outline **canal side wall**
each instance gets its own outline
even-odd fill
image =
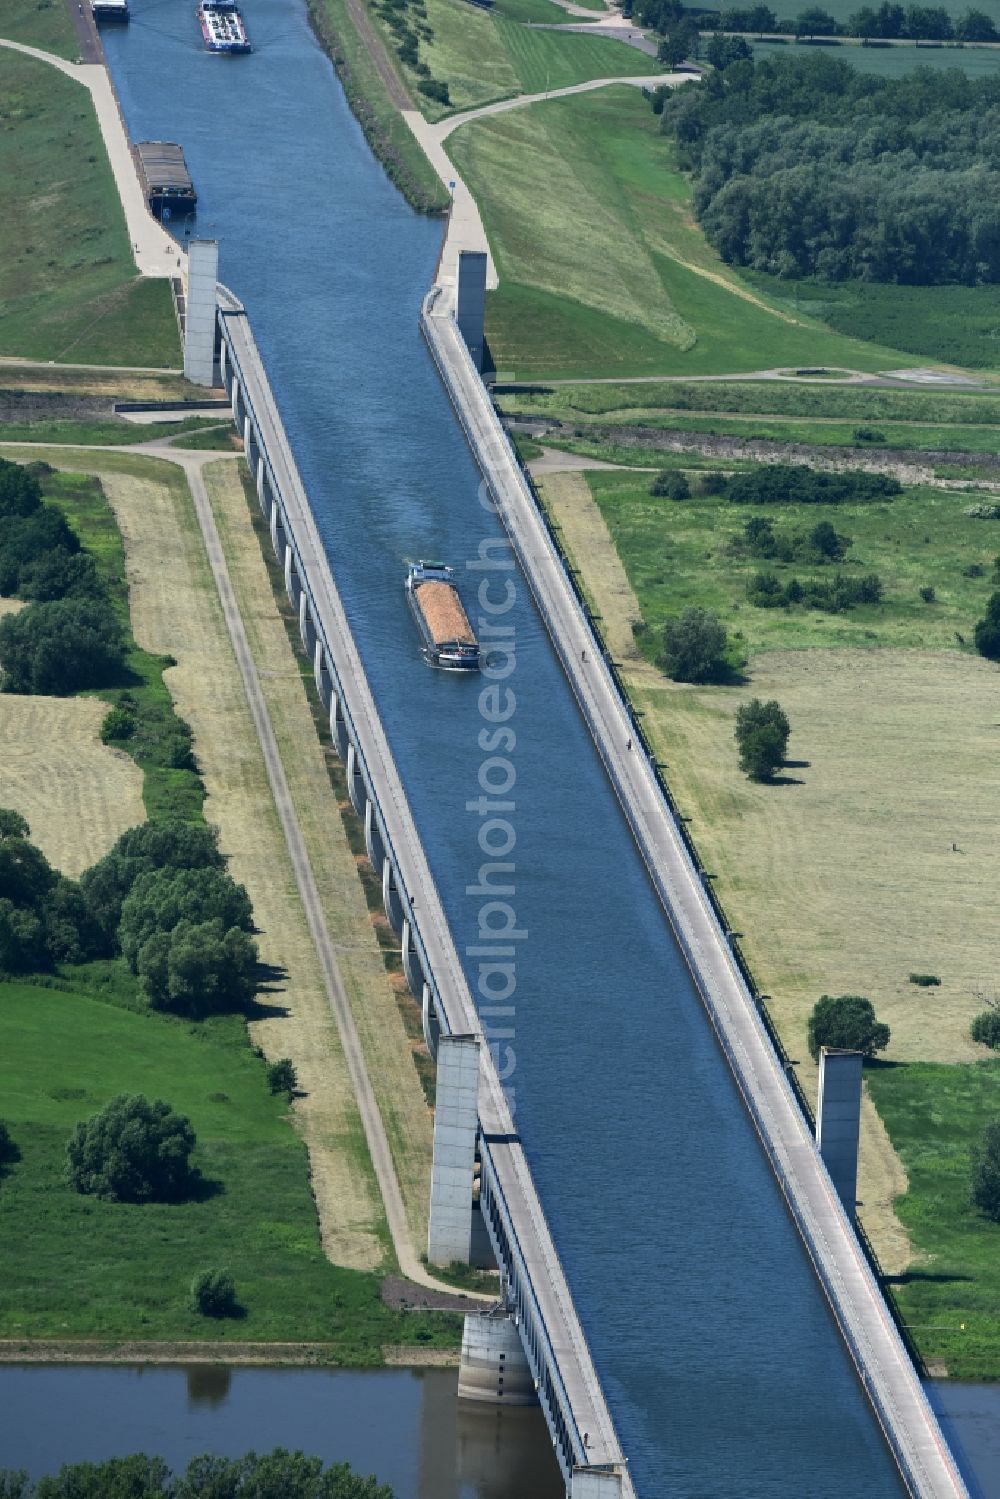
[[[382,876],[388,914],[405,937],[407,972],[423,993],[425,1016],[432,1007],[443,1041],[479,1038],[478,1016],[311,510],[243,305],[221,285],[217,289],[223,379],[290,598],[298,614],[303,644],[312,659],[319,694],[330,715],[331,734],[346,768],[350,798],[366,825],[366,842]],[[476,1104],[483,1218],[504,1276],[505,1290],[570,1495],[597,1493],[635,1499],[633,1485],[489,1047],[481,1044]],[[469,1138],[454,1139],[453,1120],[444,1121],[449,1140],[468,1164],[467,1180],[445,1182],[447,1204],[471,1218],[473,1179]],[[455,1167],[453,1157],[435,1150],[435,1167]],[[470,1092],[464,1072],[461,1089]]]
[[[861,1379],[909,1491],[922,1499],[953,1499],[968,1493],[876,1280],[847,1217],[741,971],[678,824],[636,730],[634,718],[611,673],[601,643],[579,601],[510,442],[456,324],[451,300],[444,288],[435,285],[424,301],[419,324],[474,456],[508,532],[579,705],[637,841],[651,877]]]

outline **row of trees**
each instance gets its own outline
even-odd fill
[[[734,61],[696,88],[682,88],[661,99],[663,129],[676,140],[681,162],[695,173],[694,206],[708,237],[726,261],[777,275],[924,284],[994,282],[1000,278],[1000,79],[969,80],[961,72],[919,69],[896,81],[864,74],[829,56]]]
[[[359,1476],[346,1463],[326,1467],[321,1459],[277,1448],[267,1454],[250,1453],[235,1459],[206,1454],[192,1459],[184,1473],[174,1476],[163,1460],[143,1454],[64,1466],[58,1473],[32,1482],[24,1471],[0,1470],[0,1499],[394,1499],[392,1490],[371,1476]]]
[[[857,37],[867,40],[957,40],[971,43],[996,42],[999,34],[992,18],[981,10],[971,8],[961,16],[954,18],[944,6],[901,5],[884,0],[878,7],[862,6],[841,23],[819,6],[811,6],[796,14],[794,18],[781,18],[766,4],[723,9],[717,18],[699,15],[698,20],[702,30],[707,30],[715,23],[721,31],[762,35],[768,33],[807,37]]]
[[[17,595],[29,602],[26,608],[0,621],[0,668],[5,691],[61,695],[111,682],[121,673],[125,657],[125,635],[92,560],[58,508],[44,503],[39,477],[49,470],[43,463],[23,466],[0,460],[0,595]]]

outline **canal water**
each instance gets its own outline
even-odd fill
[[[182,142],[200,196],[196,232],[221,239],[221,276],[246,302],[459,947],[476,946],[485,897],[477,893],[485,840],[516,841],[506,854],[517,928],[514,1040],[503,1042],[525,1146],[640,1496],[737,1495],[744,1499],[898,1495],[899,1481],[523,581],[504,620],[516,633],[514,744],[501,747],[517,774],[497,834],[477,804],[483,783],[511,773],[487,768],[477,683],[430,671],[422,664],[401,588],[406,560],[438,556],[462,568],[500,527],[477,498],[478,476],[415,326],[419,302],[433,275],[442,225],[414,216],[375,163],[307,24],[301,0],[247,0],[246,15],[257,49],[249,59],[212,58],[200,49],[192,2],[133,0],[131,27],[106,33],[107,52],[133,138]]]

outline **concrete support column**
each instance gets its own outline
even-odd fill
[[[287,596],[293,607],[298,607],[298,579],[295,569],[293,549],[286,540],[284,559],[284,576]]]
[[[345,767],[348,791],[351,803],[359,817],[364,817],[367,794],[356,751],[353,742],[348,742],[347,754]]]
[[[265,518],[269,518],[269,502],[267,488],[266,468],[263,454],[259,452],[256,467],[256,484],[261,510]]]
[[[458,1388],[458,1398],[505,1405],[522,1406],[537,1404],[537,1395],[533,1378],[515,1322],[509,1313],[494,1312],[467,1314],[464,1321]]]
[[[279,543],[278,534],[281,526],[280,509],[275,496],[272,501],[270,516],[270,530],[273,550],[279,562],[282,560],[283,553]]]
[[[386,916],[393,930],[397,933],[402,933],[404,918],[402,903],[399,895],[397,874],[391,858],[387,857],[384,861],[382,869],[382,881],[383,903]]]
[[[485,347],[484,325],[487,266],[487,256],[484,251],[459,251],[458,263],[456,314],[456,322],[477,370],[481,373],[483,368]]]
[[[244,413],[242,434],[244,443],[244,454],[248,465],[253,471],[254,463],[254,436],[249,414]]]
[[[325,657],[323,641],[317,631],[313,649],[313,662],[314,676],[318,694],[323,705],[327,707],[330,697],[330,685],[325,663]]]
[[[234,422],[238,429],[242,429],[243,411],[242,393],[239,379],[234,370],[230,394]]]
[[[307,653],[312,651],[312,644],[309,632],[313,629],[309,611],[308,597],[303,587],[299,599],[299,627],[303,646]]]
[[[818,1100],[816,1134],[817,1145],[847,1214],[853,1220],[855,1216],[863,1059],[862,1053],[822,1047],[820,1051]]]
[[[573,1468],[571,1478],[570,1499],[620,1499],[622,1492],[622,1474],[614,1469],[580,1468]]]
[[[372,800],[368,800],[365,805],[364,820],[365,844],[369,859],[376,874],[381,877],[383,865],[385,858],[385,847]]]
[[[338,693],[331,681],[330,714],[330,731],[338,756],[346,767],[349,749],[347,726],[342,714]]]
[[[421,963],[414,943],[411,922],[404,918],[401,941],[401,948],[403,969],[411,994],[418,999],[422,994],[425,980]]]
[[[228,389],[227,377],[228,357],[228,346],[225,339],[220,337],[220,346],[219,359],[221,383],[224,388]]]
[[[214,386],[215,351],[217,311],[218,242],[193,239],[189,244],[187,259],[184,353],[184,375],[190,382],[207,387]]]
[[[478,1122],[478,1096],[480,1061],[480,1039],[476,1036],[442,1036],[438,1044],[436,1098],[427,1258],[431,1264],[448,1265],[454,1260],[467,1265],[470,1257],[474,1163]]]
[[[436,1060],[440,1033],[440,1026],[433,1000],[433,996],[429,984],[425,982],[422,987],[421,1003],[423,1035],[431,1058]]]

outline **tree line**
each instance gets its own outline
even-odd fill
[[[1000,34],[991,16],[973,6],[962,15],[954,18],[944,6],[901,5],[885,0],[877,7],[862,6],[841,23],[820,6],[810,6],[792,15],[780,15],[765,4],[726,8],[719,11],[703,11],[686,7],[678,0],[627,0],[623,13],[666,37],[684,28],[692,38],[692,50],[700,33],[713,31],[761,36],[766,34],[793,35],[802,39],[848,37],[864,40],[955,41],[966,43],[990,43],[1000,40]]]
[[[358,1476],[347,1463],[326,1467],[323,1460],[278,1448],[266,1454],[250,1453],[235,1459],[206,1454],[192,1459],[183,1474],[173,1475],[163,1459],[142,1454],[63,1466],[58,1473],[32,1482],[24,1471],[0,1469],[0,1499],[393,1499],[392,1489],[371,1477]]]
[[[1000,279],[1000,77],[969,79],[958,70],[919,69],[896,81],[859,72],[840,60],[824,55],[761,60],[737,58],[696,85],[654,93],[653,104],[662,114],[662,129],[675,140],[681,164],[694,175],[694,209],[710,241],[727,262],[784,277],[893,282],[912,285],[992,283]]]

